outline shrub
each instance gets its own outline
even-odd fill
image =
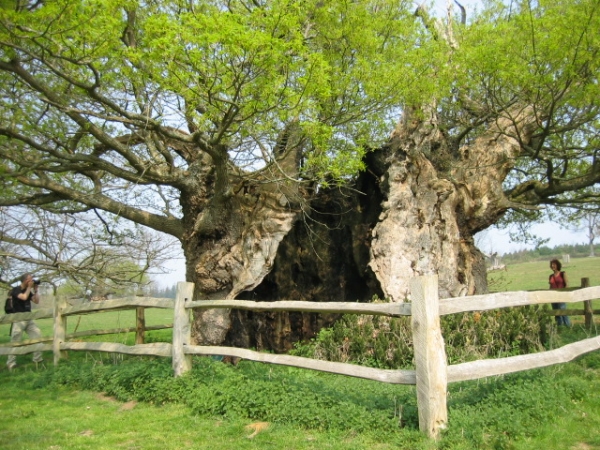
[[[525,306],[497,310],[448,315],[441,318],[441,326],[446,348],[447,357],[450,364],[472,360],[536,352],[543,349],[548,330],[552,329],[552,318],[545,314],[546,306]],[[377,368],[409,368],[414,366],[412,334],[410,317],[393,318],[377,316],[345,315],[331,327],[322,330],[310,342],[298,343],[291,353],[295,355],[338,362],[348,362]]]

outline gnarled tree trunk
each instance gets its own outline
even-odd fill
[[[201,251],[193,270],[202,292],[209,298],[243,298],[256,300],[369,301],[375,295],[399,302],[409,299],[408,282],[414,276],[434,273],[438,275],[441,298],[485,293],[487,289],[484,257],[474,244],[473,235],[496,222],[509,206],[501,187],[523,140],[527,141],[533,118],[524,110],[511,112],[511,118],[500,118],[489,124],[488,130],[467,145],[457,146],[454,140],[440,131],[435,114],[425,119],[406,118],[399,124],[387,146],[369,154],[366,170],[349,190],[323,189],[300,207],[293,208],[287,198],[255,186],[254,194],[243,198],[241,228],[236,239],[198,242]],[[219,343],[279,351],[289,350],[296,341],[311,337],[323,326],[334,320],[335,316],[297,313],[262,313],[214,310],[197,316],[196,341],[204,343]],[[215,286],[216,280],[223,280],[220,286]]]
[[[390,145],[389,167],[385,179],[387,195],[379,222],[374,230],[371,265],[386,295],[393,301],[402,301],[409,297],[409,279],[414,276],[436,273],[439,278],[440,297],[445,298],[484,293],[487,289],[483,254],[474,246],[473,235],[497,221],[509,206],[502,188],[502,184],[520,150],[521,141],[530,139],[534,117],[528,109],[511,111],[510,117],[500,118],[490,124],[488,130],[469,144],[458,147],[453,139],[444,135],[438,126],[435,114],[426,119],[416,120],[406,117],[395,130]]]

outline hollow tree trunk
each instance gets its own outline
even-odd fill
[[[280,242],[292,227],[301,209],[302,199],[298,183],[293,180],[298,176],[300,156],[303,144],[296,122],[291,122],[282,133],[277,158],[271,167],[251,175],[233,169],[227,162],[227,152],[214,149],[211,156],[207,156],[189,171],[195,175],[190,183],[189,190],[182,195],[182,205],[186,227],[190,232],[182,242],[186,261],[186,278],[195,283],[195,298],[210,299],[235,299],[241,292],[254,289],[271,270]],[[231,311],[222,309],[195,311],[192,335],[196,343],[209,345],[222,343],[231,326]]]
[[[187,250],[199,252],[190,270],[205,298],[247,298],[256,300],[369,301],[375,295],[389,297],[390,301],[402,302],[409,296],[408,284],[411,277],[435,272],[439,277],[440,297],[448,297],[484,293],[487,289],[484,257],[474,244],[473,235],[494,223],[510,206],[503,193],[502,184],[524,140],[528,139],[532,116],[525,110],[510,112],[511,119],[498,119],[468,145],[458,146],[438,128],[435,114],[426,119],[411,120],[409,116],[399,124],[387,146],[369,155],[367,168],[350,191],[322,190],[303,205],[304,214],[288,200],[294,195],[279,196],[280,190],[268,191],[255,185],[247,195],[239,197],[241,216],[239,232],[197,242]],[[321,327],[336,317],[295,313],[262,313],[214,310],[197,315],[195,334],[197,343],[219,343],[279,351],[289,350],[295,341],[311,337]]]
[[[353,190],[328,189],[320,191],[318,196],[312,199],[308,214],[296,223],[280,245],[273,269],[257,287],[251,291],[240,294],[239,298],[259,301],[296,300],[319,302],[336,301],[370,301],[374,295],[384,297],[379,284],[368,264],[371,235],[381,209],[381,192],[378,187],[379,176],[383,174],[382,165],[375,162],[384,154],[382,152],[369,154],[370,170],[361,174]],[[291,349],[296,342],[313,337],[322,327],[330,325],[338,315],[294,312],[255,313],[248,311],[232,311],[233,324],[225,342],[229,345],[271,350],[282,352]]]
[[[188,278],[196,283],[195,298],[214,299],[232,299],[237,297],[240,292],[254,288],[272,268],[279,243],[292,227],[297,215],[296,211],[288,207],[283,196],[270,195],[267,191],[258,194],[253,198],[246,198],[239,211],[244,227],[240,230],[231,230],[227,238],[205,239],[193,246],[196,258],[185,257],[187,261],[194,261],[192,271],[188,266]],[[195,311],[194,325],[192,330],[195,342],[207,345],[222,343],[231,325],[230,310],[221,309]]]

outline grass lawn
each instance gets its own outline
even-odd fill
[[[548,279],[552,272],[549,268],[549,261],[536,261],[511,265],[507,265],[505,271],[496,271],[488,273],[488,281],[490,285],[490,290],[495,291],[542,290],[549,289]],[[600,257],[594,257],[592,258],[572,258],[569,263],[563,263],[562,270],[566,272],[571,287],[581,286],[581,278],[589,278],[590,287],[600,285]]]

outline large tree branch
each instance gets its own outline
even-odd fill
[[[56,197],[65,200],[71,200],[87,206],[91,208],[96,208],[110,212],[118,216],[121,216],[137,223],[171,235],[180,239],[183,235],[183,228],[180,220],[173,217],[166,217],[162,215],[154,214],[114,200],[100,193],[82,192],[69,188],[54,181],[42,173],[38,173],[36,177],[21,175],[14,176],[21,184],[35,188],[52,191]]]
[[[60,146],[52,147],[42,144],[30,137],[14,130],[0,127],[0,135],[8,137],[15,141],[19,141],[29,147],[52,157],[48,159],[24,158],[18,156],[9,148],[0,148],[0,154],[6,160],[10,160],[19,166],[38,170],[42,169],[48,172],[61,173],[75,172],[82,173],[88,173],[92,171],[102,171],[131,182],[142,184],[148,184],[179,185],[186,172],[155,158],[153,163],[148,161],[139,166],[141,170],[131,171],[100,157],[104,153],[102,145],[95,146],[96,151],[89,154],[71,151],[65,152],[60,150]],[[125,135],[114,139],[124,143],[129,142],[129,146],[144,143],[156,148],[156,144],[150,137],[145,141],[138,136]]]
[[[35,90],[43,95],[47,102],[51,105],[62,111],[76,123],[80,128],[93,136],[98,141],[100,146],[114,150],[124,157],[137,172],[146,172],[149,168],[145,166],[145,161],[137,156],[125,142],[106,133],[94,122],[87,117],[95,117],[129,126],[135,125],[141,130],[151,130],[173,144],[183,158],[190,161],[197,157],[193,152],[181,150],[185,145],[197,145],[200,150],[215,156],[213,149],[200,130],[192,134],[186,134],[170,126],[166,127],[146,115],[134,114],[119,107],[117,103],[99,94],[95,87],[81,86],[88,94],[91,99],[96,101],[101,105],[115,111],[115,115],[101,115],[96,111],[89,110],[87,111],[65,104],[63,97],[39,80],[23,67],[17,59],[7,63],[0,61],[0,69],[14,73]],[[69,83],[77,85],[76,79],[66,78]]]
[[[560,205],[568,205],[574,202],[574,199],[580,197],[580,201],[585,198],[590,198],[587,193],[580,196],[576,195],[563,198],[559,195],[571,192],[576,192],[600,182],[600,162],[595,162],[588,171],[581,175],[568,179],[561,180],[554,178],[549,182],[545,182],[534,180],[529,180],[514,187],[506,192],[506,196],[513,202],[525,205],[549,204]]]

